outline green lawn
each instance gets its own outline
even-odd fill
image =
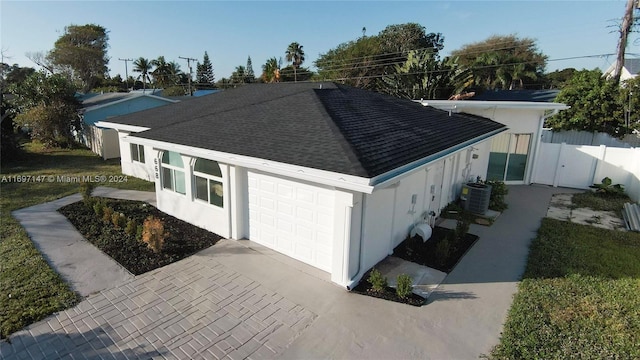
[[[82,149],[66,150],[46,150],[34,142],[25,145],[26,151],[25,157],[18,162],[2,166],[0,173],[0,179],[4,176],[6,181],[0,183],[0,338],[4,338],[16,331],[55,312],[73,306],[79,299],[50,267],[32,243],[24,230],[11,215],[11,211],[57,199],[79,191],[79,183],[47,182],[49,181],[21,183],[11,182],[10,177],[19,175],[30,176],[47,175],[60,176],[105,176],[121,174],[120,161],[116,159],[105,161],[90,151]],[[117,188],[154,191],[154,184],[128,176],[127,182],[117,183],[101,183],[96,185],[105,185]]]
[[[636,233],[608,230],[545,218],[531,247],[527,267],[504,328],[499,345],[494,348],[490,357],[496,359],[603,359],[607,358],[634,359],[640,358],[640,234]]]

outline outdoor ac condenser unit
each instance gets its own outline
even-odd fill
[[[463,186],[461,197],[464,203],[464,209],[473,213],[483,215],[487,212],[489,206],[491,191],[491,186],[489,185],[478,183],[469,183]]]

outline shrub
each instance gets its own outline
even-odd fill
[[[98,216],[100,218],[104,217],[103,216],[106,205],[103,201],[96,201],[93,205],[93,209],[97,217]]]
[[[470,227],[470,223],[468,221],[462,220],[458,220],[456,224],[455,232],[455,236],[457,240],[462,241],[468,232]]]
[[[624,190],[623,185],[619,184],[612,185],[612,180],[608,177],[602,178],[602,183],[598,184],[594,184],[589,187],[595,189],[595,192],[603,196],[613,197],[624,196],[625,194]]]
[[[142,236],[144,228],[142,225],[137,225],[136,230],[136,235],[135,233],[136,239],[136,240],[141,241],[142,241]]]
[[[498,211],[502,211],[507,210],[508,206],[505,201],[505,197],[508,193],[508,188],[503,181],[487,181],[486,184],[492,187],[491,191],[489,207],[491,210]]]
[[[120,213],[114,212],[111,217],[111,221],[116,229],[118,229],[122,228],[126,226],[126,218],[124,214]]]
[[[142,241],[146,243],[148,247],[152,249],[156,253],[161,251],[164,244],[164,240],[168,235],[164,230],[164,222],[161,220],[152,216],[151,216],[144,220],[142,236]]]
[[[102,218],[105,223],[108,223],[112,221],[112,216],[114,213],[114,209],[108,206],[105,206],[103,210],[103,214]]]
[[[126,225],[125,229],[125,233],[128,235],[135,235],[137,231],[138,226],[135,220],[133,219],[128,219]]]
[[[400,274],[397,278],[397,284],[396,293],[399,297],[403,299],[407,297],[408,295],[412,293],[412,279],[409,275],[405,274]]]
[[[384,277],[380,271],[374,268],[375,269],[372,269],[369,276],[368,281],[372,286],[372,289],[377,292],[381,292],[385,291],[388,284],[387,281],[386,277]]]
[[[80,185],[80,192],[82,196],[83,202],[88,206],[92,206],[92,193],[95,186],[93,183],[89,182],[81,182]]]
[[[435,249],[435,255],[440,266],[444,266],[447,262],[451,249],[450,236],[447,236],[437,243]]]

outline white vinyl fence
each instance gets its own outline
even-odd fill
[[[586,189],[592,184],[601,182],[603,178],[607,177],[611,178],[614,184],[622,184],[627,194],[636,202],[640,202],[640,148],[625,148],[600,146],[575,145],[547,143],[541,143],[534,170],[532,182],[536,183],[556,186]]]
[[[620,147],[625,148],[640,147],[640,134],[628,134],[620,139],[615,138],[606,133],[592,132],[571,130],[567,131],[554,131],[550,129],[543,129],[541,139],[542,143],[552,143],[559,144],[564,143],[574,145],[590,145],[594,146],[605,145],[609,147]]]

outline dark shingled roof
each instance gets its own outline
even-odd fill
[[[484,135],[507,127],[504,125],[482,117],[465,114],[451,114],[407,100],[331,83],[282,83],[278,84],[253,84],[187,101],[110,119],[109,122],[152,128],[134,135],[138,137],[253,157],[363,177],[373,177]]]
[[[537,102],[553,102],[560,90],[485,90],[485,91],[471,98],[470,100],[495,101],[514,101]]]

